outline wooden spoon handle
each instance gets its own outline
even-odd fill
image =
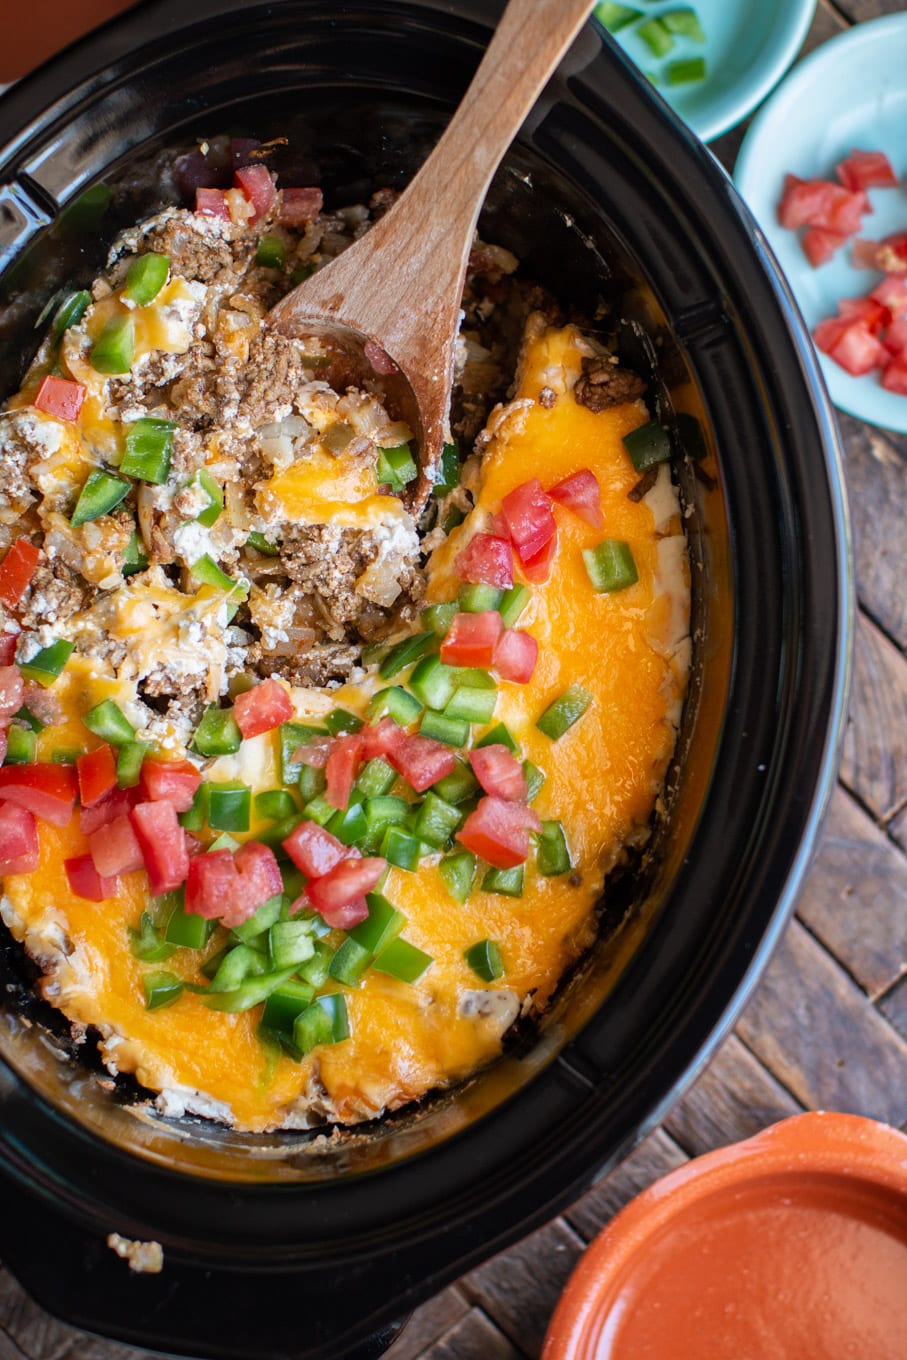
[[[411,344],[422,344],[427,319],[454,336],[469,247],[487,187],[499,163],[542,88],[593,7],[593,0],[510,0],[464,99],[434,150],[395,205],[349,253],[363,252],[382,265],[352,277],[354,259],[343,256],[332,267],[336,278],[340,262],[347,264],[343,312],[353,318],[370,321],[369,333],[378,335],[405,370]]]

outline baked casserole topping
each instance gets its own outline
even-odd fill
[[[0,773],[1,917],[42,969],[42,993],[78,1027],[94,1027],[109,1070],[134,1074],[165,1114],[201,1113],[249,1130],[367,1120],[468,1075],[497,1055],[516,1020],[541,1016],[564,973],[593,942],[605,877],[646,841],[675,743],[689,667],[689,576],[668,434],[647,413],[641,380],[516,277],[511,253],[478,241],[466,291],[450,440],[428,512],[414,518],[407,493],[418,472],[411,430],[388,410],[379,380],[345,384],[317,339],[288,339],[267,328],[268,307],[357,236],[388,199],[328,214],[314,187],[279,189],[263,162],[239,167],[231,189],[198,189],[195,211],[170,208],[122,235],[92,289],[63,298],[21,389],[0,413],[0,714],[6,754]]]

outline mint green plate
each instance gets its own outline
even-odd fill
[[[655,88],[703,141],[713,140],[745,118],[770,92],[796,58],[812,22],[817,0],[622,0],[629,7],[639,10],[644,18],[657,17],[669,11],[692,6],[706,35],[704,44],[678,35],[673,50],[659,60],[637,35],[639,20],[625,27],[613,36],[643,72],[654,78]],[[706,79],[690,84],[672,85],[667,82],[668,65],[700,56],[706,59]]]

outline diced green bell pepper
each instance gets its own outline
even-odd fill
[[[418,476],[418,468],[412,456],[409,444],[403,444],[390,448],[379,448],[376,466],[376,473],[379,484],[386,484],[395,492],[400,491]]]
[[[536,723],[536,727],[552,740],[557,740],[578,721],[588,708],[592,701],[593,695],[581,685],[572,685],[546,708]]]
[[[143,986],[147,1010],[155,1010],[172,1004],[178,1000],[184,990],[184,984],[182,980],[171,972],[161,971],[144,975],[143,980]]]
[[[297,814],[298,810],[296,803],[291,793],[285,789],[274,789],[261,792],[254,795],[253,805],[256,817],[263,819],[275,821],[282,820]]]
[[[397,777],[396,771],[385,761],[380,757],[375,757],[367,762],[360,772],[355,785],[356,791],[366,799],[378,797],[388,793],[396,781]]]
[[[672,453],[670,438],[666,429],[659,422],[652,420],[624,436],[622,441],[635,470],[640,473],[669,460]]]
[[[350,930],[347,935],[371,956],[377,955],[385,949],[390,942],[398,936],[407,923],[407,917],[380,893],[374,892],[368,894],[366,899],[369,910],[368,918]]]
[[[81,489],[70,522],[74,528],[107,514],[123,500],[130,490],[130,482],[100,469],[95,469],[89,475]]]
[[[436,651],[440,645],[438,637],[432,632],[416,634],[394,646],[381,663],[379,667],[379,674],[382,679],[391,680],[404,669],[430,653]]]
[[[385,831],[381,841],[380,854],[390,865],[412,872],[417,868],[421,852],[421,842],[398,826],[390,824]]]
[[[324,719],[324,724],[328,732],[333,736],[356,733],[363,727],[363,720],[345,709],[339,707],[332,710]]]
[[[64,640],[56,640],[41,650],[27,661],[20,663],[20,671],[23,676],[36,682],[46,688],[53,684],[60,675],[74,649],[74,643]]]
[[[278,736],[281,783],[290,786],[297,782],[304,767],[302,763],[294,758],[300,748],[309,744],[314,738],[327,736],[327,730],[322,726],[297,722],[285,722],[278,728]]]
[[[160,485],[166,482],[169,474],[174,432],[177,428],[176,423],[156,418],[144,417],[135,422],[126,433],[125,450],[119,469],[122,474],[150,484]]]
[[[220,708],[216,705],[211,705],[205,711],[193,737],[192,749],[199,754],[210,757],[231,754],[239,751],[242,740],[242,735],[231,710]]]
[[[168,276],[170,263],[168,255],[149,253],[137,257],[130,262],[122,295],[138,305],[145,306],[152,302],[166,282]]]
[[[439,871],[449,894],[459,903],[465,902],[469,896],[475,876],[476,866],[476,857],[466,851],[459,851],[444,857],[439,864]]]
[[[293,1027],[296,1019],[301,1012],[311,1005],[314,997],[314,989],[308,985],[291,979],[272,992],[267,999],[262,1017],[262,1024],[267,1028],[278,1031],[292,1038]]]
[[[571,859],[563,827],[559,821],[543,821],[537,844],[537,866],[540,873],[545,876],[559,876],[569,872],[572,867]]]
[[[83,716],[83,723],[88,729],[103,740],[119,747],[135,740],[135,729],[115,700],[105,699]]]
[[[413,822],[413,834],[426,844],[439,848],[445,846],[463,821],[463,815],[458,808],[447,803],[430,789],[426,794]]]
[[[478,613],[497,610],[503,598],[504,593],[502,589],[483,583],[466,584],[461,590],[459,598],[460,607],[463,612]]]
[[[155,926],[151,914],[146,912],[141,913],[139,929],[127,927],[130,941],[130,950],[134,957],[145,962],[162,962],[174,952],[174,946],[165,941]]]
[[[455,669],[442,663],[438,655],[430,655],[422,658],[415,666],[409,678],[408,687],[420,702],[429,709],[442,710],[449,701],[454,692],[456,682]]]
[[[340,945],[331,961],[328,974],[337,981],[348,986],[356,986],[372,960],[370,952],[348,936]]]
[[[295,919],[288,921],[277,921],[269,929],[269,948],[271,961],[273,969],[296,968],[313,957],[315,950],[315,940],[306,920]]]
[[[486,939],[475,944],[465,951],[464,957],[468,965],[483,981],[490,982],[503,976],[504,970],[500,949],[497,943]]]
[[[244,832],[249,830],[251,810],[251,789],[246,785],[237,781],[208,782],[208,824],[212,829],[230,832]]]
[[[446,636],[452,624],[454,618],[460,609],[459,601],[454,601],[432,604],[423,609],[420,618],[423,629],[430,631],[442,638]]]
[[[432,791],[449,804],[457,805],[468,800],[478,793],[479,785],[470,767],[462,761],[458,761],[456,768],[432,786]]]
[[[432,957],[409,942],[401,938],[397,938],[390,943],[375,960],[373,967],[376,971],[386,974],[408,984],[416,982],[428,969],[434,961]]]
[[[136,787],[140,780],[142,765],[146,756],[152,748],[150,743],[130,740],[123,743],[120,747],[117,758],[117,783],[120,788],[129,788]]]
[[[524,866],[519,866],[508,869],[489,868],[484,875],[482,882],[482,890],[515,898],[521,897],[523,893],[524,881]]]
[[[460,467],[459,444],[455,441],[443,445],[438,473],[438,477],[433,486],[433,495],[442,497],[450,492],[458,485],[460,478]]]
[[[523,584],[516,584],[511,588],[505,591],[498,607],[499,612],[506,628],[513,627],[521,616],[529,602],[531,598],[531,590]]]
[[[4,764],[26,764],[36,762],[37,736],[30,728],[13,725],[7,731],[7,744]]]
[[[107,322],[101,334],[92,347],[90,354],[90,362],[96,371],[106,375],[118,375],[130,372],[135,354],[135,319],[129,314],[113,317]]]
[[[613,593],[626,588],[637,582],[638,574],[631,548],[624,540],[605,539],[593,548],[583,550],[583,558],[590,581],[596,591],[600,593]]]
[[[242,943],[249,944],[265,935],[275,923],[281,920],[286,900],[284,894],[277,894],[259,905],[253,914],[240,924],[232,929],[231,935]]]
[[[448,716],[429,709],[423,715],[419,729],[421,735],[453,747],[464,747],[469,739],[469,724],[466,720]]]
[[[318,1046],[338,1043],[348,1038],[350,1033],[348,1015],[345,1000],[341,994],[336,993],[320,997],[297,1017],[293,1030],[293,1044],[304,1056]]]
[[[504,744],[512,754],[516,755],[518,751],[518,746],[506,725],[502,723],[498,723],[478,741],[474,744],[477,749],[491,745]]]
[[[390,716],[399,726],[406,727],[422,713],[423,705],[415,696],[398,686],[392,686],[377,692],[370,701],[367,708],[368,717],[373,721],[385,715]]]
[[[283,269],[286,261],[286,252],[284,243],[282,239],[272,234],[265,233],[260,237],[256,252],[256,263],[264,268]]]

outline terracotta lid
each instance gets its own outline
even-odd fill
[[[592,1243],[571,1278],[555,1312],[541,1360],[904,1360],[907,1355],[907,1136],[865,1117],[815,1112],[783,1121],[745,1142],[702,1156],[658,1181],[627,1206]]]

